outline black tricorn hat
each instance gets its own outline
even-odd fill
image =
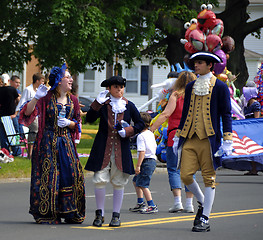
[[[125,88],[126,84],[126,79],[120,76],[113,76],[105,80],[101,83],[101,87],[108,87],[115,84],[120,85],[124,85]]]
[[[201,60],[208,61],[214,63],[221,63],[222,61],[222,59],[218,56],[217,55],[210,52],[199,52],[192,54],[189,59],[191,61],[197,60]]]

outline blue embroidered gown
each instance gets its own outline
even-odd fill
[[[61,222],[61,218],[64,218],[66,223],[82,223],[85,218],[85,196],[84,177],[81,165],[75,149],[75,144],[73,141],[68,127],[63,128],[57,127],[57,117],[62,108],[62,105],[56,102],[56,99],[53,95],[46,109],[45,126],[40,145],[40,151],[36,153],[38,144],[34,144],[32,162],[30,202],[30,212],[38,223],[56,224]],[[68,103],[66,106],[66,118],[72,119],[74,111],[74,104],[68,96]]]

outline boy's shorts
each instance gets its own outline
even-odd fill
[[[135,176],[134,175],[133,182],[135,182],[137,187],[149,188],[151,178],[154,171],[156,167],[156,160],[152,158],[145,158],[142,163],[141,166],[139,175]]]

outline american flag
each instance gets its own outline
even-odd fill
[[[236,131],[233,131],[233,147],[235,150],[232,155],[236,156],[239,155],[246,155],[263,153],[263,147],[258,144],[248,137],[247,136],[243,136],[242,140],[241,137],[240,139]]]
[[[255,118],[251,119],[237,120],[232,121],[233,145],[235,152],[228,156],[222,156],[221,159],[222,166],[229,169],[238,170],[242,171],[251,169],[251,161],[256,162],[258,171],[263,171],[263,118]]]

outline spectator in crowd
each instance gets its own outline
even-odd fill
[[[19,95],[14,87],[10,86],[4,86],[0,88],[0,117],[5,116],[10,116],[12,119],[16,117],[16,113],[15,110],[17,105],[19,101]],[[8,141],[4,127],[4,126],[1,120],[0,123],[0,132],[1,148],[6,148],[9,152],[10,150],[8,146]],[[18,146],[11,146],[12,156],[17,156],[21,155],[21,148]]]
[[[243,87],[244,106],[243,107],[244,114],[246,119],[251,118],[260,118],[261,116],[261,106],[260,104],[257,100],[258,91],[256,86],[253,87],[253,86],[250,87],[248,83],[247,86]],[[251,161],[251,168],[247,173],[246,171],[245,175],[258,175],[257,164],[255,161]]]
[[[0,87],[3,87],[4,85],[3,77],[1,75],[0,77]]]
[[[186,200],[185,207],[183,207],[181,197],[181,187],[180,169],[177,168],[178,162],[178,154],[173,152],[173,138],[177,129],[179,125],[182,113],[183,106],[184,100],[185,88],[188,83],[196,79],[196,76],[191,72],[184,71],[179,75],[172,88],[172,92],[170,96],[167,104],[164,110],[153,124],[151,127],[151,131],[155,131],[163,123],[168,119],[168,128],[167,132],[168,138],[166,152],[167,171],[168,171],[169,182],[174,198],[174,205],[169,210],[170,213],[183,211],[190,213],[194,212],[193,201],[193,194],[185,187],[186,195]]]
[[[4,73],[3,75],[2,73],[2,78],[3,80],[4,86],[9,86],[10,76],[8,74]]]
[[[21,140],[25,139],[23,128],[23,127],[18,121],[19,117],[19,113],[16,109],[15,117],[13,118],[12,119],[13,123],[16,133],[18,133],[20,134],[20,138]],[[21,83],[20,77],[16,75],[12,75],[9,81],[9,85],[15,88],[17,91],[19,95],[19,102],[21,98],[21,90],[20,92],[19,87]]]
[[[32,84],[25,88],[22,94],[22,96],[17,106],[16,111],[19,112],[21,107],[27,102],[31,101],[34,97],[39,86],[44,83],[44,76],[40,73],[35,73],[32,78]],[[38,117],[36,117],[34,121],[28,126],[29,130],[28,139],[28,158],[31,159],[33,147],[33,144],[35,140],[37,132],[38,132]]]

